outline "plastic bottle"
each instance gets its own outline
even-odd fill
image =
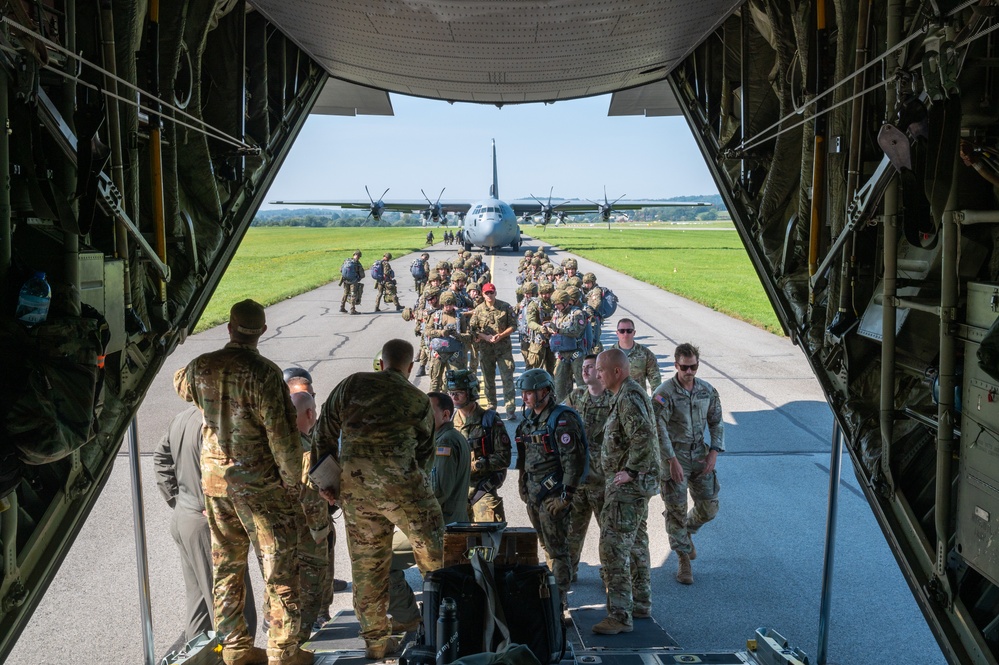
[[[49,308],[51,296],[51,289],[48,283],[44,272],[38,271],[31,278],[27,280],[21,288],[15,318],[21,323],[29,327],[39,324],[46,320]]]
[[[451,598],[443,598],[439,610],[439,616],[436,628],[436,665],[445,665],[457,660],[457,654],[459,646],[459,639],[457,609],[455,601]]]

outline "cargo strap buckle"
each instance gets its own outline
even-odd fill
[[[542,480],[541,483],[542,487],[549,491],[553,489],[559,484],[555,477],[550,475]]]

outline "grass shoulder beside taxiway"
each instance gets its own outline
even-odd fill
[[[367,272],[373,261],[387,251],[397,256],[423,248],[427,230],[420,227],[396,228],[318,228],[286,227],[282,228],[249,228],[230,265],[195,328],[197,333],[227,321],[229,309],[234,303],[249,297],[266,306],[311,290],[340,278],[339,270],[342,263],[356,248],[362,251],[362,264]],[[393,266],[399,274],[400,266]]]
[[[543,245],[553,245],[643,281],[779,335],[783,335],[782,328],[736,230],[730,223],[706,227],[694,224],[666,225],[649,228],[599,226],[522,229]]]

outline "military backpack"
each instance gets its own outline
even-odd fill
[[[363,275],[363,270],[358,262],[352,258],[348,258],[343,263],[340,270],[343,281],[350,284],[354,284],[360,281]]]

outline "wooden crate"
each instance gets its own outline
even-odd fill
[[[493,562],[499,565],[526,564],[535,565],[539,563],[538,550],[538,537],[536,531],[529,527],[508,527],[503,532],[500,548]],[[446,531],[444,538],[444,567],[469,563],[467,552],[472,548],[483,544],[483,533],[468,531]]]

